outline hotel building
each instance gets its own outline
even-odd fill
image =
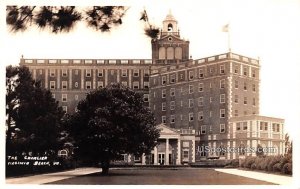
[[[144,96],[145,106],[149,106],[154,113],[157,123],[162,130],[159,145],[153,150],[151,155],[135,158],[126,155],[126,160],[144,164],[176,164],[189,163],[209,158],[231,159],[242,158],[246,156],[254,156],[256,152],[248,151],[220,152],[216,150],[206,151],[201,149],[208,147],[212,149],[228,148],[232,150],[243,148],[256,148],[259,144],[264,147],[271,147],[275,149],[271,155],[284,153],[284,119],[272,118],[259,115],[260,64],[259,60],[229,52],[227,53],[199,59],[191,59],[189,55],[189,41],[181,38],[176,19],[169,13],[163,22],[163,26],[158,38],[151,41],[152,51],[152,59],[24,59],[20,59],[20,65],[26,65],[31,71],[34,79],[41,81],[43,87],[50,89],[56,99],[67,113],[72,113],[76,111],[77,103],[86,96],[88,91],[107,86],[112,83],[121,83],[133,89]]]

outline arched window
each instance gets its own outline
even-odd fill
[[[174,48],[172,47],[168,47],[167,50],[167,59],[170,60],[174,59]]]
[[[159,59],[165,59],[166,58],[166,54],[165,49],[164,47],[160,47],[159,50]]]
[[[173,26],[170,22],[168,25],[168,32],[172,32],[173,30]]]
[[[182,59],[182,48],[180,47],[176,47],[175,50],[175,59]]]

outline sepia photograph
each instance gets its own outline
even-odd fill
[[[2,131],[4,152],[2,156],[4,177],[3,186],[8,187],[39,186],[79,186],[83,185],[120,186],[136,185],[165,186],[217,187],[236,185],[255,187],[262,185],[268,188],[279,186],[290,188],[300,188],[298,159],[299,155],[300,91],[300,0],[222,0],[215,0],[109,1],[88,1],[80,3],[73,1],[12,1],[4,1],[0,11],[5,18],[3,35],[4,47],[1,65],[6,76],[4,126]]]

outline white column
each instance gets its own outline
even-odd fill
[[[57,71],[57,89],[60,89],[60,78],[61,74],[60,73],[60,69],[55,70]]]
[[[177,154],[176,165],[180,165],[181,163],[181,143],[180,138],[178,138],[177,149]]]
[[[81,69],[81,89],[84,89],[84,84],[85,86],[84,82],[85,70],[85,69]]]
[[[31,70],[33,71],[33,79],[36,80],[36,69]]]
[[[170,139],[166,138],[166,148],[165,159],[166,161],[165,160],[165,165],[169,165],[169,140]]]
[[[236,147],[236,141],[233,141],[233,146],[232,146],[234,150]],[[236,157],[236,153],[234,151],[233,153],[233,159],[237,158]]]
[[[154,165],[157,165],[158,163],[158,159],[157,146],[155,146],[154,149]]]
[[[104,69],[105,79],[104,83],[104,87],[106,87],[108,84],[108,69]]]
[[[93,78],[92,87],[94,89],[96,89],[96,71],[98,71],[94,68],[93,70],[92,68],[93,75],[92,73]]]
[[[69,72],[69,88],[71,91],[72,87],[72,69],[70,69]]]
[[[131,71],[133,70],[129,69],[128,70],[128,87],[131,88],[132,86],[132,76]]]
[[[119,69],[115,70],[117,71],[117,83],[121,82],[120,81],[120,70]]]
[[[146,165],[146,157],[144,152],[142,155],[142,165]]]
[[[195,140],[191,141],[193,142],[192,151],[192,161],[194,164],[195,160],[196,150],[195,144]]]
[[[48,89],[49,89],[48,86],[48,71],[50,70],[46,69],[45,70],[45,88]]]

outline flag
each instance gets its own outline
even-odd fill
[[[229,32],[229,24],[227,24],[223,26],[222,31],[225,32]]]

